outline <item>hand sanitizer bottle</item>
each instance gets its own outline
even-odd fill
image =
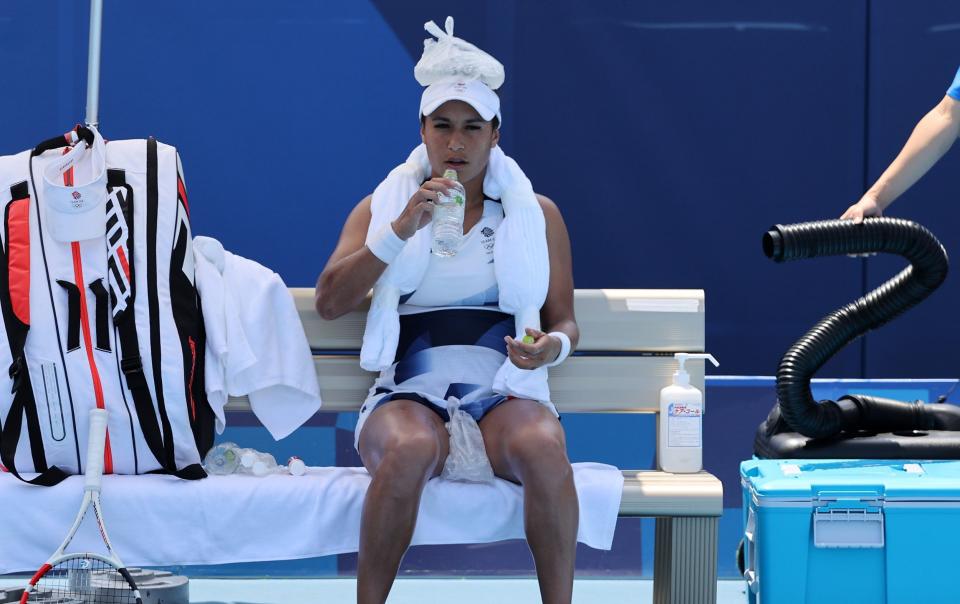
[[[711,354],[677,353],[678,371],[673,374],[673,383],[660,391],[660,409],[657,457],[660,468],[663,472],[680,473],[695,473],[702,470],[702,418],[704,410],[703,395],[700,390],[690,385],[690,378],[684,363],[690,359],[708,359],[716,366],[720,366]]]

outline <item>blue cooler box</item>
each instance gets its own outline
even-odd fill
[[[754,604],[960,604],[960,461],[808,460],[751,460],[741,463],[744,521],[744,573],[748,587],[748,602]]]

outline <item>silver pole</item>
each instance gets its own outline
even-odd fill
[[[85,123],[89,126],[98,127],[99,123],[98,114],[99,96],[102,23],[103,0],[91,0],[90,9],[90,17],[88,59],[87,96],[86,115]]]

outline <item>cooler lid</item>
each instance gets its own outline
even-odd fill
[[[799,459],[789,460],[764,460],[754,459],[741,462],[741,477],[744,487],[749,489],[760,505],[766,500],[809,502],[814,499],[839,493],[851,493],[865,499],[873,496],[885,500],[937,502],[935,501],[960,501],[960,461],[946,460],[852,460],[848,459],[814,460]]]

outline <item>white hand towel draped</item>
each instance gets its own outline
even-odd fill
[[[279,276],[271,270],[253,261],[230,253],[215,239],[198,236],[194,240],[197,288],[200,295],[206,330],[205,385],[209,403],[217,418],[217,431],[222,434],[226,420],[224,409],[229,396],[248,396],[252,410],[276,440],[284,438],[315,414],[322,404],[312,354],[290,292]]]
[[[495,273],[499,287],[501,311],[514,315],[517,338],[523,337],[525,327],[540,329],[539,312],[546,298],[549,281],[549,263],[544,215],[529,180],[514,160],[504,154],[498,146],[491,150],[484,182],[484,192],[502,203],[504,215],[494,246]],[[426,226],[409,239],[402,251],[375,283],[361,350],[361,366],[371,372],[389,368],[394,361],[399,338],[398,304],[401,296],[416,290],[423,278],[429,261],[431,238],[430,228]],[[373,193],[371,207],[372,216],[367,235],[368,241],[399,216],[412,196],[431,173],[425,145],[419,145],[405,162],[393,169]],[[516,367],[508,358],[495,375],[493,389],[502,394],[546,402],[550,397],[547,382],[547,369],[523,370]]]

